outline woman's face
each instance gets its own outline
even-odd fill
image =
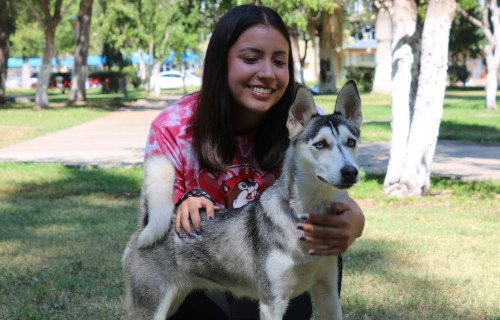
[[[240,35],[238,39],[230,49],[228,55],[228,77],[229,87],[234,98],[238,104],[238,121],[259,121],[267,111],[281,99],[289,83],[288,59],[289,55],[288,43],[283,35],[275,28],[262,25],[257,25],[248,29]]]

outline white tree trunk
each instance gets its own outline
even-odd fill
[[[399,182],[405,163],[407,151],[407,144],[411,118],[410,105],[413,104],[411,88],[413,76],[412,70],[415,62],[414,49],[408,39],[417,35],[417,7],[414,1],[410,0],[395,0],[392,19],[393,31],[392,54],[393,76],[392,81],[393,85],[392,96],[392,117],[391,122],[392,134],[390,156],[387,172],[384,183],[384,188],[386,193],[390,193],[391,186]]]
[[[160,71],[161,65],[161,60],[156,62],[155,63],[152,70],[151,77],[155,77],[156,78]],[[155,86],[152,89],[156,97],[160,97],[161,93],[161,89],[159,85],[159,81],[157,81]]]
[[[498,65],[495,58],[493,51],[495,46],[492,44],[488,44],[484,50],[486,63],[487,67],[487,74],[485,90],[486,94],[486,110],[496,110],[496,95],[498,83],[498,74],[497,76],[498,69]]]
[[[138,75],[141,84],[145,84],[146,80],[146,65],[143,58],[143,51],[144,50],[140,49],[138,51],[139,56],[138,71]]]
[[[404,168],[399,182],[389,186],[386,191],[389,195],[398,197],[411,196],[419,196],[427,193],[430,187],[430,168],[435,151],[443,109],[448,58],[449,33],[456,8],[456,0],[429,0],[422,37],[422,47],[420,71],[417,95],[408,140],[408,150]]]
[[[375,37],[377,41],[377,47],[375,60],[376,64],[372,92],[377,93],[383,93],[387,94],[391,93],[392,82],[391,78],[392,64],[391,52],[392,46],[392,40],[393,34],[391,17],[392,1],[385,1],[383,6],[379,8],[376,19],[375,33]]]
[[[487,60],[488,78],[487,82],[488,82],[486,90],[486,110],[497,110],[496,99],[496,93],[498,86],[498,71],[500,63],[500,11],[498,8],[497,0],[490,0],[491,20],[493,28],[494,46],[494,51],[491,63],[487,56]]]
[[[48,93],[48,89],[50,77],[51,69],[51,61],[55,51],[55,27],[51,28],[47,27],[45,31],[45,46],[44,53],[40,70],[38,74],[37,85],[35,100],[37,109],[44,109],[49,107]]]
[[[29,61],[27,57],[23,57],[23,61],[21,75],[21,87],[24,89],[30,89],[31,87],[30,79],[31,75],[31,68],[29,64]]]

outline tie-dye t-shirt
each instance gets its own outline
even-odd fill
[[[166,156],[172,163],[175,169],[176,175],[173,200],[175,204],[183,194],[192,189],[202,189],[210,194],[219,206],[229,208],[238,208],[253,200],[264,190],[276,180],[278,172],[274,171],[269,172],[260,170],[252,153],[254,136],[239,136],[235,138],[237,146],[235,155],[224,174],[215,174],[200,169],[192,144],[191,120],[198,96],[198,94],[186,95],[162,111],[152,123],[148,137],[145,152],[145,161],[148,157],[157,156]]]

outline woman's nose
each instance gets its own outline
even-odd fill
[[[274,73],[272,61],[262,61],[259,71],[257,75],[260,78],[265,79],[274,78]]]

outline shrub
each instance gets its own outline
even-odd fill
[[[346,73],[346,78],[355,81],[359,87],[361,87],[364,92],[368,92],[371,91],[373,85],[374,71],[375,71],[373,67],[348,66],[347,66],[345,69]]]
[[[448,67],[448,74],[449,80],[451,84],[455,84],[458,82],[462,82],[462,84],[465,84],[470,75],[470,73],[467,69],[465,65],[460,65],[454,64]]]

